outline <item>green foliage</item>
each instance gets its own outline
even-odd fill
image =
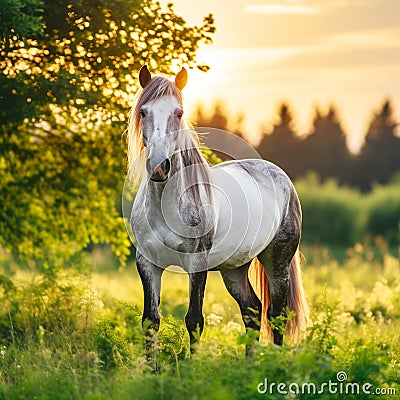
[[[201,43],[209,43],[215,28],[212,16],[206,16],[201,26],[189,26],[174,10],[170,3],[164,10],[157,1],[97,0],[42,2],[31,0],[24,6],[17,0],[8,0],[2,3],[1,29],[10,29],[2,17],[19,12],[20,19],[7,19],[7,23],[14,24],[15,34],[3,35],[0,41],[0,198],[0,245],[50,275],[62,268],[80,262],[84,248],[97,243],[109,243],[120,263],[125,264],[130,245],[119,210],[119,206],[125,172],[125,152],[122,134],[126,127],[128,113],[138,86],[135,72],[147,61],[153,71],[171,73],[175,63],[196,66],[195,55]],[[39,27],[20,29],[21,19],[40,13],[41,36]]]
[[[218,164],[222,162],[221,158],[217,155],[211,150],[204,146],[202,146],[201,149],[203,155],[207,161],[210,165],[214,165]]]
[[[337,313],[336,308],[337,304],[330,304],[327,298],[326,287],[325,287],[322,293],[320,303],[317,305],[315,313],[312,317],[312,324],[309,330],[307,338],[308,341],[313,344],[315,351],[319,354],[328,354],[337,343],[335,324],[337,315],[334,314]]]
[[[318,243],[330,246],[352,246],[356,243],[362,243],[368,238],[374,239],[378,246],[382,246],[385,242],[389,245],[394,246],[398,244],[400,232],[400,187],[398,183],[394,183],[384,186],[375,186],[371,192],[363,194],[356,190],[340,186],[333,179],[320,184],[315,175],[309,175],[306,179],[298,180],[295,185],[301,202],[303,213],[303,242],[310,244]]]
[[[43,33],[43,28],[42,24],[44,7],[44,0],[3,0],[0,4],[0,40],[5,40],[14,35],[20,38],[31,36],[33,37],[38,36]]]
[[[365,226],[366,232],[370,233],[373,236],[380,236],[393,245],[398,244],[400,237],[400,185],[391,184],[393,185],[381,186],[376,186],[368,199],[367,208],[368,206],[368,212],[366,217]]]
[[[303,240],[308,243],[322,242],[331,245],[351,245],[356,239],[363,240],[359,235],[359,222],[360,196],[358,192],[354,190],[341,187],[334,181],[328,181],[320,185],[314,176],[310,176],[305,180],[300,180],[296,184],[303,212]]]
[[[20,122],[27,118],[41,119],[44,114],[53,113],[51,106],[57,105],[64,108],[91,108],[121,119],[118,114],[126,112],[138,87],[133,74],[146,62],[156,71],[171,72],[172,63],[196,65],[194,60],[196,52],[201,42],[211,43],[211,36],[215,29],[211,15],[205,17],[203,26],[188,26],[183,18],[175,14],[171,3],[165,11],[157,1],[95,0],[86,0],[72,3],[66,0],[61,0],[56,3],[45,2],[43,23],[45,28],[45,35],[40,38],[27,36],[22,39],[12,36],[0,42],[0,49],[4,57],[0,65],[2,70],[0,95],[4,97],[0,111],[3,123],[9,121]]]
[[[285,312],[286,312],[286,315],[280,315],[271,319],[270,321],[270,325],[273,330],[277,330],[283,335],[285,335],[286,331],[286,327],[289,322],[296,316],[295,312],[287,308]]]
[[[188,345],[188,341],[186,335],[186,328],[183,323],[184,322],[178,320],[171,316],[166,316],[163,321],[163,324],[161,328],[158,336],[161,355],[165,363],[165,361],[170,363],[175,361],[178,356],[181,358],[185,356],[186,350]]]
[[[1,138],[2,152],[0,156],[3,166],[0,170],[1,177],[0,192],[3,200],[0,205],[1,218],[0,223],[1,232],[0,241],[7,250],[25,259],[33,259],[42,270],[57,269],[70,263],[75,263],[80,251],[91,243],[107,242],[112,244],[118,259],[124,260],[128,252],[129,242],[124,231],[122,219],[119,215],[115,203],[123,183],[123,157],[115,158],[115,148],[123,152],[119,136],[99,132],[91,133],[88,120],[86,127],[77,125],[73,132],[65,127],[56,133],[57,123],[54,118],[48,118],[48,124],[53,123],[54,132],[50,127],[32,132],[33,142],[29,136],[29,126],[20,127],[11,138]],[[64,118],[74,119],[77,124],[83,115],[68,116]]]
[[[140,284],[134,271],[107,272],[84,279],[65,274],[50,285],[27,275],[19,275],[19,279],[1,278],[1,304],[17,303],[18,307],[12,314],[15,341],[7,330],[2,330],[1,337],[9,336],[0,346],[0,398],[9,399],[39,398],[44,399],[244,399],[263,399],[268,395],[257,393],[257,386],[267,378],[269,382],[301,385],[311,381],[319,387],[327,381],[337,382],[337,372],[344,371],[347,375],[347,382],[364,384],[369,381],[374,388],[383,387],[400,390],[400,338],[399,334],[400,312],[399,260],[387,254],[382,262],[378,259],[363,260],[361,252],[353,252],[342,267],[334,260],[328,260],[322,265],[308,265],[304,271],[304,281],[312,312],[312,319],[306,340],[297,345],[273,346],[250,342],[254,347],[253,358],[244,358],[244,342],[237,342],[244,330],[238,308],[232,309],[230,296],[221,289],[222,282],[217,275],[210,274],[205,307],[205,330],[196,353],[190,357],[188,336],[183,321],[165,315],[161,322],[159,341],[159,374],[154,374],[145,359],[143,350],[144,342],[136,290]],[[167,302],[172,310],[182,302],[187,283],[181,274],[166,273],[162,303]],[[325,392],[317,397],[323,399],[341,399],[345,395]],[[0,322],[10,319],[6,309],[0,316]],[[276,391],[267,397],[275,399],[285,398]],[[313,396],[297,394],[291,398],[307,399]],[[362,399],[372,399],[377,396],[364,394]],[[362,395],[350,395],[345,398],[356,399]],[[124,297],[135,302],[117,300]],[[99,291],[94,289],[94,281]]]
[[[98,355],[105,369],[108,370],[112,369],[116,367],[125,365],[129,359],[130,355],[129,347],[127,339],[108,321],[105,321],[98,324],[93,332],[95,339]]]

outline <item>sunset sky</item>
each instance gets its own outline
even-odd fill
[[[324,111],[332,101],[337,107],[345,130],[349,135],[349,144],[354,150],[360,144],[373,112],[379,108],[386,97],[393,101],[396,116],[400,121],[400,0],[277,0],[273,1],[241,0],[204,0],[200,1],[174,0],[175,10],[191,24],[200,24],[203,16],[211,12],[215,15],[217,30],[212,45],[202,47],[198,54],[198,61],[206,63],[211,67],[210,72],[190,71],[186,96],[188,107],[200,102],[210,109],[214,99],[223,99],[232,115],[242,111],[246,117],[244,128],[253,144],[257,142],[261,126],[268,127],[273,123],[277,105],[282,100],[288,100],[294,109],[297,131],[307,134],[313,114],[314,105],[319,104]],[[164,5],[170,1],[161,1]]]

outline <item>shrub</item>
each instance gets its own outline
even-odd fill
[[[307,179],[296,182],[296,186],[300,199],[303,212],[303,240],[308,243],[322,243],[332,245],[340,245],[351,246],[357,238],[360,228],[360,194],[355,190],[338,186],[335,181],[328,181],[320,185],[315,177],[310,176]]]
[[[295,183],[303,209],[303,241],[308,244],[318,243],[333,246],[353,246],[356,242],[363,243],[367,237],[373,238],[378,248],[383,244],[387,244],[393,246],[399,243],[400,235],[400,184],[395,182],[386,186],[375,186],[373,190],[366,194],[362,194],[356,190],[340,186],[333,180],[320,183],[315,175],[310,175],[306,178]]]
[[[104,366],[105,370],[109,370],[118,367],[122,367],[128,364],[131,355],[128,342],[123,336],[121,332],[116,329],[109,321],[102,321],[97,325],[93,331],[94,339],[97,351],[100,359]]]
[[[365,223],[365,232],[369,233],[373,236],[381,236],[390,244],[394,245],[399,243],[400,235],[400,185],[396,185],[383,186],[376,186],[373,191],[368,197],[367,204],[367,213]]]

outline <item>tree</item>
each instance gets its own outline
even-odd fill
[[[368,190],[374,182],[381,183],[387,183],[394,174],[396,172],[400,170],[400,138],[395,136],[395,130],[398,124],[395,120],[393,113],[393,108],[390,100],[386,100],[379,111],[375,113],[372,119],[367,132],[364,144],[360,152],[358,173],[359,177],[359,185],[364,190]]]
[[[293,127],[294,123],[292,113],[288,104],[283,103],[279,106],[278,113],[278,122],[273,127],[272,131],[269,133],[265,133],[257,149],[260,154],[263,158],[272,162],[278,165],[293,179],[299,176],[299,165],[300,155],[298,152],[298,146],[300,139],[296,134]]]
[[[201,127],[210,127],[227,131],[231,132],[243,138],[242,126],[244,119],[243,114],[239,114],[234,117],[232,117],[226,109],[226,106],[220,101],[216,101],[212,107],[211,112],[207,113],[206,112],[203,105],[199,104],[196,108],[196,112],[193,118],[196,126]]]
[[[217,101],[213,106],[210,113],[206,113],[203,106],[199,104],[196,108],[196,112],[193,118],[195,126],[202,128],[207,127],[224,130],[224,131],[229,132],[244,139],[244,136],[242,132],[242,125],[244,118],[242,114],[238,114],[236,117],[232,117],[226,109],[225,105],[221,101]],[[223,142],[220,143],[220,147],[226,150],[228,154],[213,148],[213,153],[222,160],[226,161],[232,159],[231,154],[240,154],[242,147],[239,142],[234,139],[236,138],[229,136],[223,136]]]
[[[43,18],[43,0],[2,0],[0,7],[0,39],[4,40],[12,36],[16,36],[20,38],[37,35],[43,32],[42,20]]]
[[[347,182],[351,167],[350,162],[351,158],[346,143],[346,137],[338,117],[338,114],[334,106],[331,106],[325,115],[317,108],[316,110],[311,134],[304,139],[301,144],[300,153],[302,154],[303,162],[302,168],[304,173],[311,171],[315,171],[322,180],[331,177],[336,177],[342,183]]]
[[[125,128],[128,112],[137,89],[136,73],[142,64],[148,63],[154,71],[171,72],[173,62],[196,66],[195,55],[200,43],[210,43],[214,28],[212,15],[207,16],[201,26],[188,26],[183,18],[175,14],[171,4],[164,11],[158,2],[146,0],[142,2],[123,0],[84,0],[73,2],[62,0],[48,2],[32,0],[39,8],[43,6],[40,22],[29,31],[3,24],[5,12],[1,8],[2,36],[0,47],[0,196],[0,245],[21,257],[36,260],[43,268],[56,268],[73,259],[91,242],[111,242],[115,253],[123,263],[127,255],[129,243],[116,203],[121,194],[125,167],[124,147],[121,136]],[[28,13],[28,8],[20,7],[20,0],[5,0],[23,13]]]
[[[146,0],[139,4],[138,0],[82,0],[72,4],[67,0],[44,3],[44,34],[37,33],[22,40],[11,32],[1,43],[1,53],[4,58],[0,63],[3,72],[1,76],[0,95],[5,101],[1,101],[0,115],[4,121],[16,120],[20,121],[26,118],[39,118],[45,111],[42,107],[56,104],[63,107],[73,106],[77,108],[97,107],[115,116],[128,107],[136,90],[135,80],[132,73],[144,63],[148,62],[154,71],[171,72],[172,60],[195,66],[194,57],[201,41],[210,42],[214,29],[212,16],[206,17],[201,27],[188,27],[183,19],[174,13],[171,3],[165,12],[158,2]],[[10,110],[9,104],[18,104],[19,113]]]

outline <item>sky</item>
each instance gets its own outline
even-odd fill
[[[217,98],[225,103],[232,117],[241,112],[245,115],[244,130],[251,142],[257,144],[262,128],[267,131],[276,120],[277,105],[283,101],[288,101],[294,112],[296,130],[301,134],[309,133],[316,104],[325,112],[331,103],[336,106],[344,129],[348,136],[348,144],[354,150],[360,147],[373,113],[379,110],[384,100],[388,98],[393,102],[396,117],[400,120],[400,0],[276,0],[272,1],[254,0],[174,0],[175,10],[191,24],[200,24],[203,17],[209,13],[214,15],[217,28],[213,44],[200,46],[197,60],[210,66],[210,71],[206,73],[195,70],[189,70],[189,81],[184,93],[188,107],[195,107],[199,102],[210,110]],[[169,0],[160,2],[166,4]]]

